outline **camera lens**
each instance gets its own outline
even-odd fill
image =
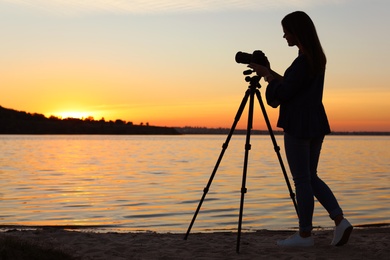
[[[239,52],[236,53],[235,60],[237,63],[248,64],[250,64],[252,60],[252,54],[247,53],[239,51]]]

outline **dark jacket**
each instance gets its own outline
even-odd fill
[[[330,128],[324,107],[322,102],[324,81],[324,73],[315,75],[311,74],[309,65],[304,55],[299,55],[285,72],[283,81],[274,80],[267,86],[266,93],[267,103],[273,107],[276,107],[280,104],[279,118],[276,126],[283,128],[285,132],[299,138],[307,138],[316,137],[330,133]]]

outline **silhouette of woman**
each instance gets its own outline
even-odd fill
[[[252,63],[248,66],[268,82],[266,93],[267,103],[275,108],[280,105],[277,126],[284,129],[284,143],[286,155],[293,179],[296,192],[299,220],[299,232],[289,238],[276,242],[281,246],[311,246],[315,244],[311,235],[314,206],[314,196],[320,202],[336,225],[332,245],[339,246],[347,243],[353,227],[343,216],[343,212],[330,188],[317,176],[317,169],[321,148],[325,135],[330,133],[330,128],[322,101],[326,59],[313,22],[307,14],[301,11],[297,11],[286,15],[282,21],[284,37],[290,47],[297,46],[300,54],[282,76],[271,69],[261,65]]]

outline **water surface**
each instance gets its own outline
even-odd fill
[[[0,135],[0,225],[65,225],[104,226],[120,231],[186,232],[189,224],[227,137],[222,135],[146,136],[58,135],[33,136],[29,135]],[[333,190],[349,220],[354,224],[390,223],[390,136],[328,136],[325,140],[318,173]],[[269,136],[252,136],[246,184],[243,225],[244,230],[293,228],[297,226],[297,218],[280,165]],[[243,171],[245,136],[234,135],[215,176],[192,231],[236,230],[237,226]],[[313,225],[326,228],[333,224],[317,201]],[[277,136],[286,168],[288,168],[283,149],[282,136]]]

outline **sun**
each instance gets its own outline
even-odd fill
[[[55,113],[55,116],[57,116],[63,119],[72,118],[79,119],[83,119],[87,118],[91,116],[93,116],[90,112],[72,111],[62,111],[64,112],[59,112]]]

